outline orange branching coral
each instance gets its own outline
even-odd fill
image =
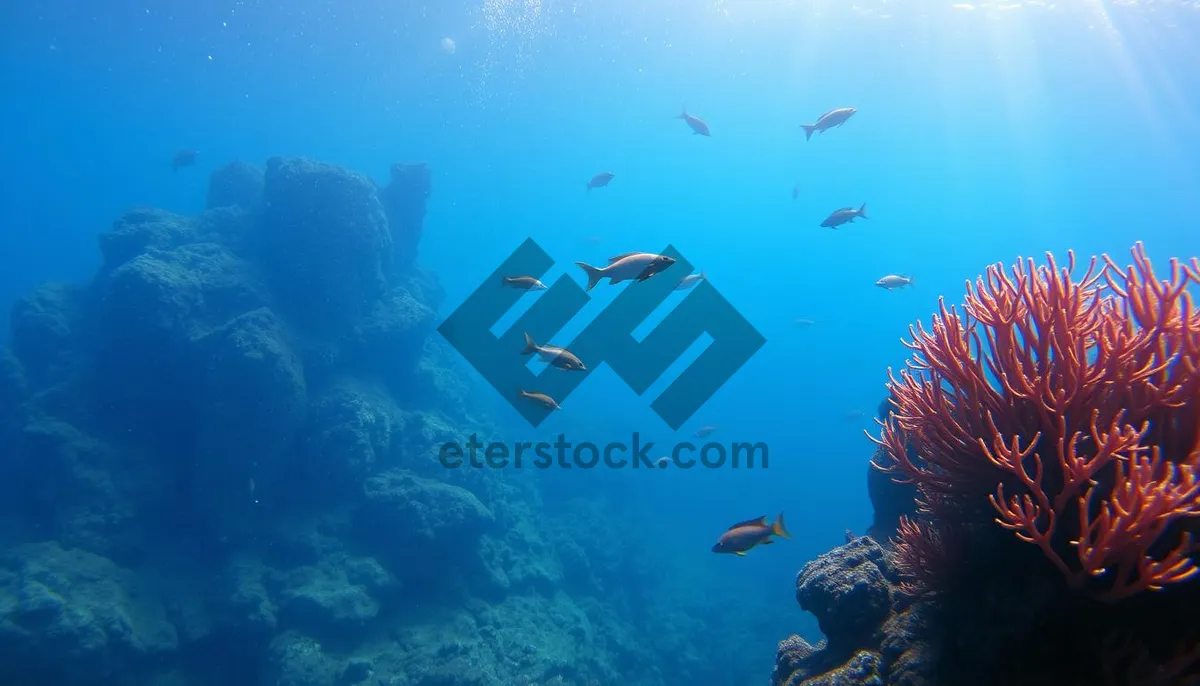
[[[1088,586],[1102,598],[1115,599],[1190,579],[1199,573],[1193,555],[1198,549],[1185,525],[1200,514],[1200,311],[1193,307],[1188,284],[1200,284],[1200,264],[1193,258],[1190,267],[1171,260],[1169,279],[1159,280],[1139,242],[1133,249],[1134,264],[1122,270],[1108,256],[1092,260],[1085,274],[1076,279],[1074,254],[1062,269],[1049,254],[1046,267],[1019,260],[1008,275],[999,263],[968,288],[962,313],[942,302],[929,330],[911,327],[913,356],[898,379],[889,371],[893,411],[878,440],[891,460],[875,466],[918,486],[926,509],[935,513],[950,504],[969,510],[986,501],[995,509],[997,523],[1039,547],[1075,588]]]
[[[937,529],[902,515],[899,519],[896,537],[893,541],[894,561],[902,580],[899,589],[907,595],[917,597],[935,591],[948,580],[953,568],[942,533]]]

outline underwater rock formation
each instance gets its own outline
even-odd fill
[[[913,361],[889,384],[891,411],[880,437],[872,468],[909,485],[908,503],[899,489],[870,480],[880,544],[862,537],[807,565],[798,578],[797,600],[817,617],[829,642],[816,649],[797,636],[779,644],[773,684],[839,684],[1195,686],[1200,680],[1200,552],[1194,543],[1200,528],[1200,314],[1187,290],[1200,282],[1200,261],[1172,261],[1167,277],[1157,276],[1139,243],[1128,267],[1102,255],[1081,278],[1073,276],[1074,255],[1066,268],[1020,263],[1007,275],[1001,266],[990,267],[961,310],[943,308],[930,329],[917,328]]]
[[[165,608],[134,572],[118,567],[106,558],[81,550],[65,550],[52,542],[16,546],[0,556],[0,657],[9,680],[20,673],[30,683],[93,683],[113,683],[151,672],[155,661],[177,649],[179,641],[175,627],[167,619]]]
[[[216,170],[210,178],[206,202],[206,208],[210,210],[217,208],[238,207],[245,210],[256,211],[262,207],[264,188],[264,172],[256,166],[242,162],[232,162]]]
[[[268,160],[264,180],[264,205],[260,260],[280,306],[294,324],[306,331],[344,330],[372,307],[386,290],[393,264],[393,243],[387,217],[374,184],[367,177],[336,166],[300,158],[273,158]]]
[[[416,258],[418,245],[421,237],[426,205],[431,189],[431,170],[425,163],[404,164],[396,163],[390,169],[390,183],[379,192],[388,216],[395,248],[396,265],[402,270],[408,268]]]
[[[89,284],[44,284],[12,307],[12,343],[0,356],[0,684],[221,684],[250,686],[646,684],[702,682],[714,672],[699,649],[686,656],[668,624],[646,609],[648,580],[659,572],[628,550],[612,512],[580,510],[562,525],[545,516],[534,480],[482,469],[446,470],[437,460],[439,445],[496,430],[471,412],[469,384],[454,366],[455,354],[432,335],[443,292],[436,276],[414,262],[431,175],[425,165],[395,165],[385,189],[354,172],[313,160],[274,157],[264,170],[237,162],[213,173],[204,212],[191,217],[151,208],[131,208],[98,238],[102,266]],[[579,540],[580,526],[594,533],[596,541]]]

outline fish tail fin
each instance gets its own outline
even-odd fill
[[[907,280],[910,287],[915,285],[915,280],[913,277],[909,276],[906,275],[905,277]]]
[[[501,284],[504,285],[509,285],[511,282],[511,277],[502,275],[501,278]]]
[[[587,290],[591,290],[603,277],[603,272],[602,270],[582,262],[576,262],[575,264],[582,269],[583,269],[587,276],[588,281]]]
[[[592,185],[590,181],[589,182],[585,182],[585,190],[590,193],[591,188],[592,190]]]
[[[681,108],[681,113],[676,118],[682,119],[686,119],[688,115],[686,105],[682,105]]]
[[[522,388],[518,387],[517,389],[519,398],[520,397],[526,397],[530,394],[527,391]]]
[[[857,214],[859,218],[867,219],[869,218],[866,212],[866,208],[867,206],[865,202],[861,204]]]
[[[781,512],[771,527],[771,533],[777,536],[788,538],[792,538],[785,525],[783,512]]]
[[[526,355],[531,354],[537,350],[537,346],[531,336],[526,332],[524,335],[525,345],[521,352],[522,355]]]
[[[702,280],[707,280],[706,271],[702,269],[700,273],[699,278]]]
[[[801,125],[805,132],[806,141],[810,140],[811,136],[816,129],[816,125]]]

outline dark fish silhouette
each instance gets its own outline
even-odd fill
[[[193,165],[198,157],[199,152],[194,150],[180,150],[173,156],[172,165],[173,171],[178,171],[179,168]]]
[[[615,175],[610,172],[602,172],[595,175],[591,180],[587,182],[586,187],[588,191],[594,188],[598,188],[607,187]]]

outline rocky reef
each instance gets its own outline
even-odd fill
[[[425,165],[395,165],[387,186],[343,168],[303,158],[273,158],[264,167],[234,163],[212,174],[205,212],[189,217],[151,208],[131,208],[98,238],[103,264],[90,284],[44,284],[12,307],[12,344],[0,352],[0,679],[5,684],[188,684],[430,686],[456,684],[655,684],[708,678],[702,653],[663,648],[675,638],[648,613],[621,614],[645,601],[627,582],[645,570],[628,550],[584,547],[575,540],[582,527],[597,541],[620,541],[613,516],[581,506],[563,527],[547,521],[532,480],[504,472],[444,469],[435,458],[441,442],[496,430],[468,410],[466,382],[432,332],[442,295],[438,280],[415,260],[432,176]]]

